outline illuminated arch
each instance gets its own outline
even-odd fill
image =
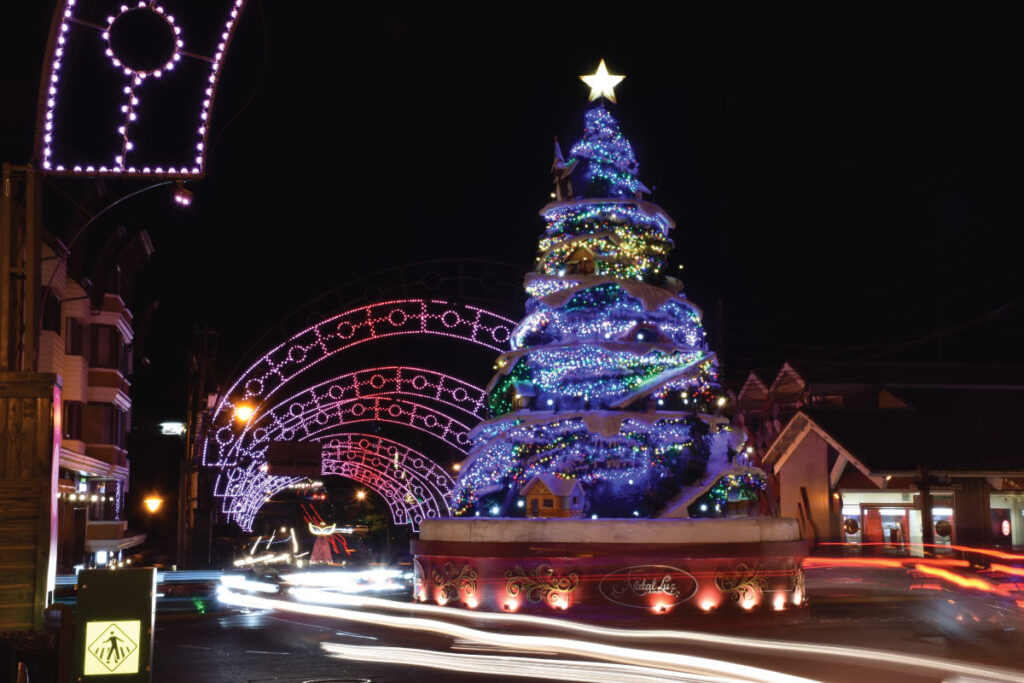
[[[258,404],[256,416],[267,410],[269,401],[280,388],[335,354],[363,343],[401,335],[433,335],[465,341],[499,352],[503,349],[516,322],[480,308],[434,300],[412,299],[388,302],[355,308],[331,317],[300,332],[259,359],[237,379],[216,406],[212,419],[213,433],[204,450],[204,463],[213,466],[232,464],[239,446],[249,429],[248,425],[242,430],[232,418],[235,406],[244,401]]]
[[[478,420],[486,418],[486,393],[478,387],[448,374],[428,369],[405,366],[384,366],[347,373],[320,383],[282,400],[269,411],[265,411],[256,417],[253,427],[255,441],[265,440],[260,430],[266,430],[268,421],[281,428],[292,418],[312,412],[322,413],[341,402],[384,396],[409,396],[423,398],[456,410]]]
[[[325,453],[359,453],[384,459],[393,452],[382,456],[376,450],[363,447],[342,448],[350,434],[338,432],[355,423],[384,422],[407,426],[432,435],[462,453],[466,453],[469,445],[468,426],[428,406],[386,396],[379,396],[332,403],[322,409],[291,416],[289,421],[274,427],[253,429],[253,433],[263,432],[248,447],[248,462],[225,468],[227,474],[222,487],[219,476],[214,495],[226,498],[224,511],[244,528],[249,529],[261,505],[275,494],[301,478],[268,475],[265,468],[266,448],[272,440],[291,441],[314,441],[324,443]],[[416,503],[404,504],[405,513],[397,513],[396,509],[403,506],[404,493],[396,498],[391,492],[402,484],[399,480],[388,485],[388,477],[382,476],[387,470],[373,464],[379,460],[355,460],[347,458],[347,467],[330,472],[369,483],[380,478],[380,484],[373,487],[387,500],[396,524],[411,523],[403,520],[421,520],[423,516],[410,509],[423,507]],[[402,449],[402,462],[410,452],[408,461],[422,470],[442,471],[433,461],[405,446],[389,441]],[[352,471],[362,462],[376,473],[365,477],[352,477]],[[430,509],[437,514],[448,510],[447,505],[436,504]],[[442,488],[450,491],[455,483],[449,478]]]
[[[470,427],[441,411],[417,402],[383,396],[378,396],[334,402],[326,405],[321,408],[290,416],[285,422],[266,429],[254,429],[253,446],[258,447],[273,440],[286,441],[320,441],[324,434],[338,426],[366,422],[383,422],[409,427],[434,436],[450,446],[464,453],[468,452]]]
[[[423,454],[396,441],[373,435],[348,433],[325,441],[321,474],[345,476],[357,480],[376,491],[387,500],[396,524],[410,524],[415,532],[423,519],[452,515],[448,502],[454,487],[454,480],[447,472]]]
[[[269,475],[266,471],[266,449],[271,441],[316,441],[327,444],[332,438],[348,440],[349,425],[371,421],[394,423],[428,433],[460,452],[467,452],[469,425],[485,416],[485,393],[478,387],[446,374],[420,368],[390,366],[353,372],[303,387],[304,375],[332,356],[354,346],[400,335],[430,335],[467,342],[495,351],[502,351],[516,322],[477,307],[430,299],[407,299],[352,308],[312,325],[265,354],[238,377],[213,410],[209,436],[203,444],[203,464],[219,469],[213,495],[223,499],[222,509],[228,517],[248,531],[261,506],[272,496],[300,478]],[[400,483],[381,475],[377,489],[388,502],[395,519],[418,526],[418,518],[447,511],[447,503],[408,503],[396,498]],[[366,483],[380,473],[379,450],[346,447],[332,452],[340,458],[337,472]],[[255,406],[254,416],[244,425],[233,419],[234,408],[244,401]],[[417,453],[428,470],[438,466]],[[355,475],[358,463],[365,463],[366,472]],[[450,475],[441,489],[451,490]],[[277,398],[291,388],[287,398]],[[466,415],[459,420],[451,412]],[[416,453],[398,444],[407,453]]]

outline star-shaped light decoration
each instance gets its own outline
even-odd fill
[[[591,88],[589,100],[592,101],[600,97],[605,97],[613,103],[617,103],[615,97],[613,88],[625,78],[625,76],[619,75],[612,75],[608,73],[604,60],[602,59],[595,74],[589,75],[581,75],[580,77],[583,82]]]

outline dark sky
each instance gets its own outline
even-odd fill
[[[433,5],[353,9],[351,3],[250,0],[227,60],[213,115],[208,178],[192,184],[194,205],[183,213],[158,191],[130,201],[116,218],[146,226],[157,251],[136,285],[136,312],[155,297],[162,302],[147,336],[151,367],[136,376],[136,414],[153,416],[184,409],[180,393],[191,329],[205,324],[221,332],[221,363],[228,369],[265,330],[323,291],[382,269],[435,258],[487,258],[529,268],[542,224],[536,212],[548,199],[553,135],[570,144],[580,133],[588,90],[577,78],[605,59],[611,72],[625,74],[614,111],[638,153],[641,177],[677,224],[672,265],[683,263],[687,295],[698,304],[731,376],[793,358],[977,361],[1015,361],[1023,344],[1020,230],[1024,213],[1024,96],[1022,88],[1024,9],[1013,3],[677,3],[672,12],[615,7],[604,13],[565,3],[538,9],[486,4],[458,13]],[[3,10],[7,49],[0,119],[3,158],[22,162],[29,150],[35,95],[49,12],[10,6]],[[47,202],[85,191],[82,181],[54,178],[46,183]],[[111,183],[112,197],[141,186]]]

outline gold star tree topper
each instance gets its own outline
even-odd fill
[[[589,75],[581,75],[580,77],[583,82],[591,88],[589,99],[591,101],[603,96],[612,102],[617,104],[613,88],[626,77],[622,75],[612,75],[608,73],[604,60],[602,59],[595,74]]]

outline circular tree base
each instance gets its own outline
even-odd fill
[[[413,542],[416,600],[485,611],[517,612],[604,622],[640,622],[653,628],[675,625],[718,624],[740,619],[791,621],[805,619],[808,614],[802,563],[808,549],[795,520],[770,518],[694,519],[452,519],[424,520],[418,540]]]

